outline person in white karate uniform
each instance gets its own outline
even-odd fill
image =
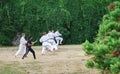
[[[62,35],[59,31],[58,29],[55,33],[55,38],[57,42],[57,45],[62,44],[63,39],[62,36]]]
[[[48,43],[49,38],[46,33],[45,31],[39,41],[42,43],[42,55],[44,55],[46,51],[46,49],[47,49],[53,52],[53,47],[49,41]]]
[[[25,39],[25,33],[22,33],[22,37],[20,38],[20,42],[18,51],[16,52],[15,57],[17,57],[20,52],[23,51],[25,52],[23,54],[27,53],[26,52],[26,45],[27,41]]]
[[[51,42],[51,44],[55,50],[59,49],[57,47],[57,45],[54,39],[55,37],[54,31],[50,31],[47,33],[48,39],[49,37],[48,41],[50,44]]]

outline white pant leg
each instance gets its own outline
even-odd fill
[[[58,46],[54,40],[53,41],[53,48],[56,50],[58,50]]]
[[[49,42],[46,46],[46,48],[47,48],[51,51],[53,51],[53,47]]]
[[[19,48],[15,55],[16,57],[22,50],[22,43],[21,45],[20,43]]]
[[[62,44],[63,38],[59,37],[56,37],[57,45]]]
[[[58,49],[57,45],[55,45],[52,47],[56,50],[58,50]]]
[[[56,37],[56,38],[58,45],[61,44],[62,44],[63,38],[59,37]]]
[[[23,52],[24,50],[23,54],[27,53],[26,52],[26,46],[23,46]]]
[[[50,42],[48,43],[51,43],[51,45],[48,45],[51,47],[52,44],[53,49],[57,50],[58,49],[57,46],[56,42],[52,39],[48,41]]]
[[[58,47],[59,43],[59,39],[56,38],[56,42],[57,42],[56,44]]]
[[[51,51],[53,51],[53,46],[49,43],[48,42],[44,42],[43,44],[42,42],[42,54],[45,54],[47,48]]]
[[[60,38],[60,44],[62,44],[63,38]]]
[[[44,55],[46,51],[46,47],[43,46],[42,49],[42,55]]]

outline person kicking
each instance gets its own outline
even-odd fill
[[[51,44],[56,51],[58,48],[56,43],[54,39],[55,37],[54,31],[49,31],[47,34],[48,38],[48,42],[51,43]]]
[[[62,39],[62,34],[58,32],[60,31],[58,29],[55,33],[55,38],[57,42],[57,45],[62,44],[63,38]]]
[[[53,45],[52,47],[51,43],[48,42],[49,38],[46,33],[47,32],[43,32],[43,34],[39,41],[42,43],[42,50],[41,54],[44,55],[45,55],[46,49],[47,49],[53,52]]]

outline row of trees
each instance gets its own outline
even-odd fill
[[[85,41],[86,39],[92,42],[97,33],[98,27],[101,22],[102,15],[103,16],[106,12],[106,5],[115,0],[0,0],[0,45],[11,45],[13,38],[18,32],[22,32],[26,33],[27,37],[30,34],[34,36],[34,39],[38,39],[43,31],[47,31],[51,29],[55,30],[58,29],[60,30],[63,35],[64,40],[64,44],[79,44]]]

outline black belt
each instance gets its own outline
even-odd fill
[[[54,41],[54,38],[50,38],[47,40],[53,39]]]
[[[62,37],[60,36],[55,36],[58,37]]]

